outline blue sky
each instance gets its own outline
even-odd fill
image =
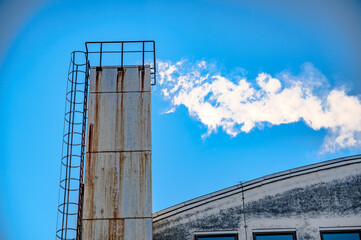
[[[205,61],[212,76],[221,76],[237,86],[239,78],[243,78],[255,90],[265,95],[257,79],[260,73],[268,73],[267,84],[273,78],[283,84],[276,94],[293,87],[283,77],[287,76],[298,82],[323,83],[310,95],[323,102],[333,90],[342,92],[344,97],[354,97],[356,109],[359,105],[361,89],[361,27],[361,3],[357,1],[309,1],[221,1],[93,1],[1,0],[0,5],[0,76],[1,120],[0,217],[0,239],[54,239],[55,232],[66,80],[70,54],[73,50],[84,50],[84,41],[129,40],[155,39],[157,46],[157,59],[173,65],[182,60],[190,64],[181,71],[176,72],[176,76],[185,76],[192,71],[192,65]],[[361,146],[357,145],[320,153],[326,139],[332,139],[332,128],[327,121],[321,124],[319,130],[313,125],[318,119],[310,118],[312,122],[285,119],[288,124],[278,124],[268,119],[257,123],[249,132],[240,131],[243,119],[239,120],[234,114],[239,106],[228,108],[233,101],[219,102],[219,98],[200,99],[216,107],[223,107],[231,117],[226,122],[242,121],[232,129],[239,132],[234,136],[228,135],[223,120],[206,124],[207,118],[202,120],[199,105],[189,104],[177,92],[166,98],[163,89],[171,89],[175,85],[168,79],[153,88],[152,99],[153,151],[153,209],[156,211],[201,195],[275,172],[347,155],[360,154]],[[355,116],[333,127],[347,126],[354,134],[354,140],[360,141],[360,132],[351,122],[360,118],[355,109]],[[197,87],[204,90],[215,79],[209,78],[206,82],[183,90],[189,95]],[[310,70],[319,74],[317,78],[304,78],[303,66],[312,66]],[[225,96],[221,89],[218,95],[213,91],[210,96]],[[215,126],[209,135],[201,137],[209,131],[210,126]],[[346,107],[346,101],[341,101],[341,108]],[[352,107],[346,116],[353,116]],[[174,113],[164,114],[174,107]],[[273,116],[280,116],[276,108]],[[255,98],[261,101],[268,98]]]

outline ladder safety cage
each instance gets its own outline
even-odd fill
[[[120,66],[121,70],[124,66],[136,65],[144,67],[150,65],[152,85],[156,85],[156,72],[155,41],[107,41],[105,42],[85,42],[86,51],[73,51],[71,54],[71,59],[68,72],[65,107],[60,178],[57,220],[56,240],[81,240],[83,198],[84,190],[84,176],[86,149],[87,116],[88,114],[88,91],[90,76],[90,68],[95,67],[101,71],[103,66]]]
[[[68,72],[64,121],[62,150],[61,167],[58,205],[57,226],[56,239],[66,240],[75,239],[79,239],[80,235],[80,225],[82,202],[82,198],[84,163],[86,148],[86,131],[87,109],[89,78],[89,72],[90,66],[88,60],[87,53],[82,51],[75,51],[71,53],[71,59]]]

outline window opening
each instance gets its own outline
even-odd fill
[[[361,230],[353,230],[349,231],[345,230],[340,230],[336,231],[321,231],[321,240],[361,240]]]
[[[262,233],[254,233],[254,240],[296,240],[296,233],[294,232],[266,232]]]
[[[195,236],[195,240],[238,240],[238,235],[233,233],[231,234],[220,234],[214,233],[216,234],[197,235]]]

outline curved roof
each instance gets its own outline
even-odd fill
[[[353,164],[361,163],[361,154],[356,155],[339,158],[318,163],[308,165],[272,174],[239,184],[214,192],[192,199],[165,209],[157,212],[153,213],[153,220],[154,222],[162,219],[176,214],[199,206],[216,200],[220,199],[258,187],[263,185],[293,177],[328,169],[335,168],[348,165]]]

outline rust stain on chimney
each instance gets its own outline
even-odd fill
[[[139,91],[144,92],[144,88],[145,74],[144,67],[142,66],[138,66],[138,73],[140,81],[141,90]]]

